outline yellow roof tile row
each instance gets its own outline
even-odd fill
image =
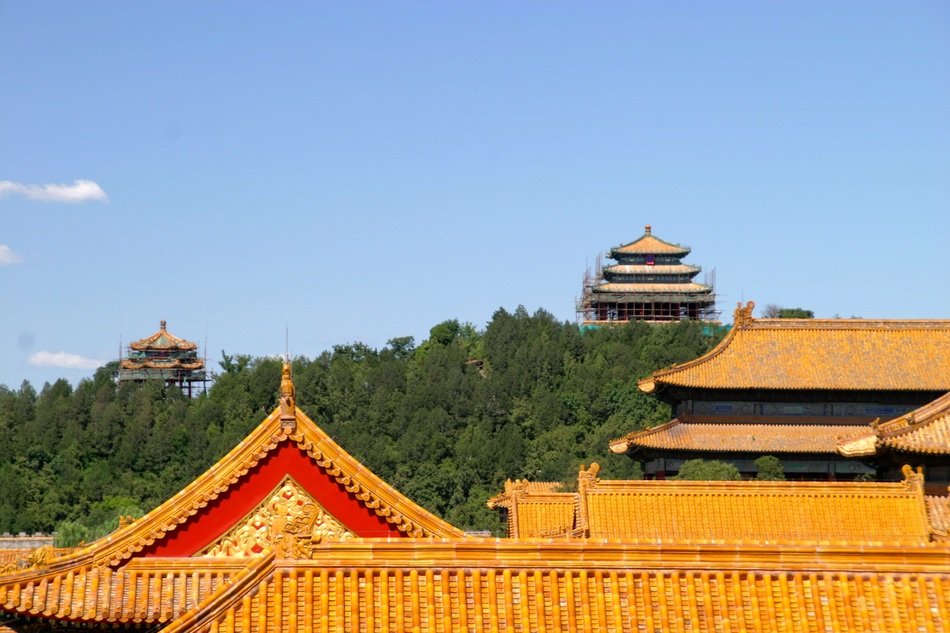
[[[613,481],[596,479],[599,467],[593,463],[590,470],[580,470],[577,492],[532,494],[516,482],[489,502],[489,507],[507,508],[511,536],[526,537],[551,536],[587,536],[594,539],[614,539],[632,543],[661,542],[830,543],[924,545],[931,542],[934,529],[929,523],[927,506],[924,501],[922,475],[905,467],[905,481],[898,483],[719,481]],[[566,513],[575,511],[571,520]]]
[[[900,631],[949,626],[950,582],[946,547],[912,548],[867,546],[863,548],[729,545],[681,546],[666,544],[635,546],[613,542],[481,539],[434,541],[411,539],[358,539],[319,547],[312,560],[275,559],[272,553],[252,559],[170,559],[134,562],[114,569],[108,566],[0,587],[0,610],[11,616],[41,616],[48,620],[116,625],[141,624],[170,633],[181,631],[495,631],[637,631],[648,625],[666,631],[722,631],[746,626],[748,630],[807,631],[818,620],[840,630]]]
[[[530,564],[514,567],[423,567],[416,564],[327,568],[321,565],[289,565],[277,560],[269,574],[231,592],[222,591],[218,597],[164,629],[168,633],[191,631],[258,633],[285,631],[412,631],[421,632],[492,631],[600,631],[604,632],[771,631],[779,633],[828,631],[938,631],[950,626],[950,574],[929,572],[860,573],[823,567],[791,572],[768,569],[727,570],[715,565],[700,569],[648,568],[638,565],[577,568]]]
[[[925,506],[919,493],[902,490],[897,485],[889,492],[859,489],[846,485],[833,486],[777,485],[760,482],[743,482],[735,485],[707,482],[702,486],[654,485],[658,482],[643,482],[643,484],[593,488],[586,497],[590,537],[642,541],[666,541],[823,542],[924,544],[930,541],[931,531]]]
[[[653,235],[651,227],[647,224],[644,234],[636,240],[612,249],[611,253],[629,254],[638,255],[677,255],[684,256],[690,252],[689,247],[665,241]]]
[[[715,452],[779,453],[837,453],[839,443],[853,440],[867,433],[870,427],[857,425],[756,423],[731,424],[686,422],[675,419],[670,422],[648,429],[634,432],[610,442],[610,450],[621,455],[632,449],[653,449]]]
[[[738,309],[733,329],[714,350],[692,361],[657,372],[640,383],[641,389],[649,393],[665,386],[677,386],[710,389],[782,389],[941,391],[950,391],[950,320],[776,319],[753,319],[751,313],[753,306],[750,301],[748,307]]]

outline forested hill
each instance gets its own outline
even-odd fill
[[[417,346],[411,337],[393,339],[379,351],[358,343],[339,346],[312,359],[300,357],[292,362],[299,406],[354,456],[415,501],[463,528],[500,530],[499,517],[484,506],[487,498],[501,490],[506,478],[572,481],[579,463],[601,462],[604,477],[638,477],[637,465],[624,456],[608,455],[607,440],[633,430],[670,419],[668,407],[636,390],[636,380],[661,367],[694,358],[717,342],[692,321],[652,327],[641,323],[581,332],[575,324],[558,322],[545,310],[530,315],[521,307],[513,313],[498,309],[483,331],[451,320],[432,327],[429,338]],[[73,389],[65,379],[44,386],[39,393],[26,381],[17,391],[0,385],[0,532],[57,531],[67,541],[92,538],[114,528],[117,515],[139,515],[171,496],[235,445],[275,407],[281,360],[223,354],[217,379],[206,395],[192,399],[160,385],[115,385],[115,363],[104,367]]]

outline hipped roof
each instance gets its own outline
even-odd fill
[[[752,317],[753,303],[749,302],[746,307],[737,309],[732,329],[716,348],[695,360],[658,371],[639,382],[640,390],[649,393],[668,387],[686,387],[704,389],[837,390],[895,391],[950,391],[950,320],[788,319],[756,319]]]

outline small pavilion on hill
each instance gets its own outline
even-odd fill
[[[160,506],[96,542],[65,554],[42,548],[0,571],[0,632],[107,630],[218,633],[336,632],[371,633],[529,632],[756,631],[807,633],[814,631],[937,631],[950,629],[950,554],[947,498],[926,498],[920,473],[906,467],[904,482],[886,484],[763,482],[704,483],[599,481],[596,466],[580,469],[577,492],[562,492],[550,483],[512,482],[490,503],[509,512],[509,538],[472,537],[410,501],[352,457],[297,407],[289,363],[284,365],[277,408],[225,457]]]
[[[611,249],[608,256],[617,263],[601,267],[599,260],[593,275],[588,269],[577,308],[579,320],[586,325],[612,324],[633,321],[666,322],[686,319],[711,320],[715,317],[715,299],[713,286],[695,282],[694,277],[701,271],[700,267],[681,263],[682,258],[689,254],[691,248],[662,240],[652,234],[651,225],[646,225],[642,236],[631,242]]]
[[[648,476],[659,478],[676,473],[684,460],[696,458],[721,459],[735,464],[744,475],[755,476],[754,460],[764,455],[777,456],[791,479],[850,479],[866,474],[886,479],[899,477],[902,462],[926,465],[929,481],[947,482],[950,476],[947,411],[950,404],[943,396],[950,391],[950,320],[780,319],[754,319],[752,302],[735,311],[733,327],[718,347],[695,360],[656,372],[638,383],[643,392],[655,395],[673,407],[674,419],[657,427],[632,432],[610,443],[610,450],[644,461]]]
[[[206,381],[205,362],[198,355],[197,344],[177,337],[167,330],[166,321],[161,319],[159,331],[150,336],[129,344],[126,358],[121,359],[119,373],[119,382],[137,382],[160,381],[169,386],[177,386],[191,396],[195,390],[202,391]]]

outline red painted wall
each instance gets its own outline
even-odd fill
[[[360,537],[399,537],[404,535],[364,505],[326,473],[303,451],[293,444],[286,443],[271,452],[239,481],[169,535],[145,550],[145,556],[162,557],[192,556],[212,543],[249,514],[288,474],[304,488],[314,499],[353,534]]]

